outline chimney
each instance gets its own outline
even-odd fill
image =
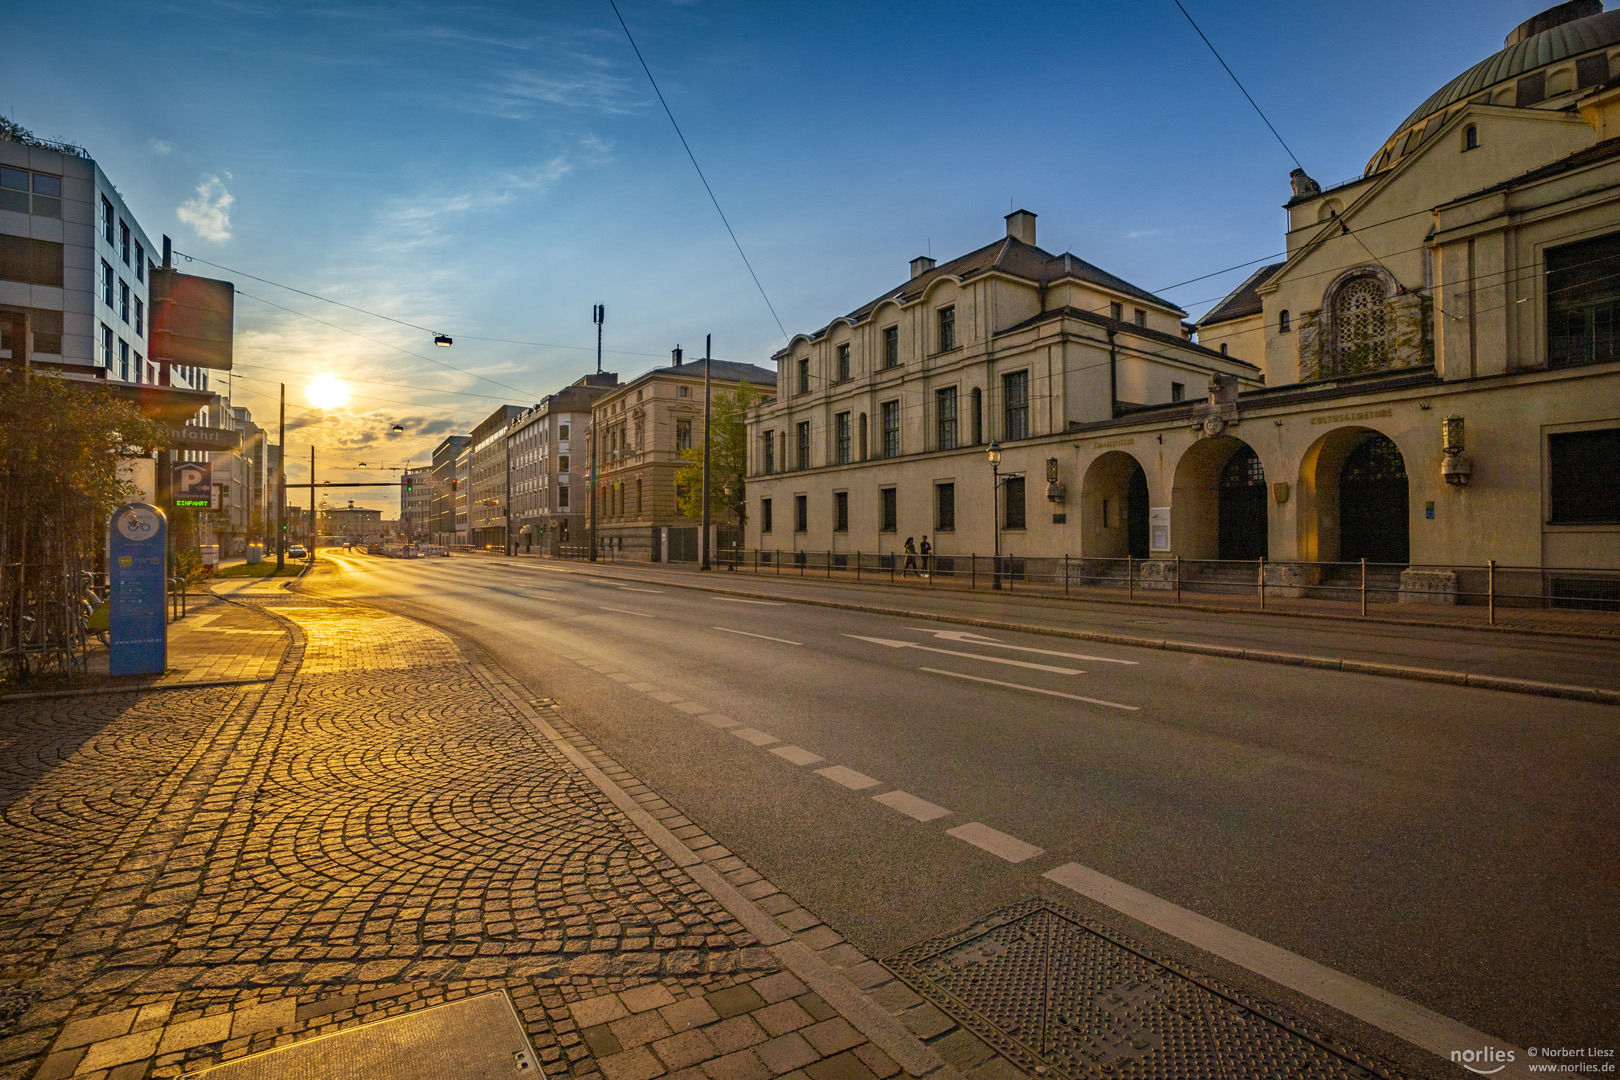
[[[934,259],[928,256],[919,256],[910,261],[911,271],[911,276],[913,279],[933,269],[936,264]]]
[[[677,345],[672,351],[672,366],[681,366],[683,361],[683,352],[680,346]]]
[[[1036,243],[1036,219],[1037,215],[1026,210],[1018,210],[1006,216],[1007,228],[1007,236],[1034,247]]]

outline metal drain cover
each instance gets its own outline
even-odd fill
[[[508,997],[501,990],[314,1038],[189,1074],[215,1080],[510,1080],[543,1080],[543,1073]]]
[[[1393,1078],[1401,1075],[1316,1031],[1274,1005],[1204,977],[1059,904],[1038,897],[1004,908],[965,930],[908,948],[887,961],[901,978],[1027,1072],[1062,1078],[1124,1080],[1223,1078]]]

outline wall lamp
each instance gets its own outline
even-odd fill
[[[1442,465],[1442,477],[1447,484],[1455,486],[1467,486],[1471,476],[1471,462],[1465,454],[1465,435],[1464,420],[1460,415],[1452,414],[1442,420],[1442,448],[1445,456]]]

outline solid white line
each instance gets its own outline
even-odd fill
[[[947,830],[948,835],[978,847],[1011,863],[1020,863],[1041,854],[1044,850],[978,822],[972,822]]]
[[[1072,675],[1085,674],[1082,670],[1035,663],[954,650],[936,648],[902,640],[885,639],[848,634],[844,636],[894,648],[908,648],[971,659],[1003,665],[1043,671],[1052,673]]]
[[[785,639],[744,631],[721,627],[713,627],[712,629],[723,632],[745,636],[796,646],[802,645],[802,643]]]
[[[713,597],[713,599],[724,602],[729,602],[751,604],[766,606],[784,606],[783,602],[776,602],[730,597]]]
[[[655,616],[645,613],[610,607],[601,607],[600,609],[606,611],[648,618],[655,618]]]
[[[918,670],[952,677],[1063,698],[1130,711],[1139,711],[1139,707],[1098,699],[1009,682],[973,676],[962,673],[923,667]]]
[[[1515,1052],[1515,1065],[1528,1061],[1523,1051],[1410,1001],[1152,895],[1074,862],[1047,871],[1044,877],[1130,917],[1397,1036],[1449,1060],[1452,1050],[1478,1049],[1486,1045]]]
[[[1137,661],[1014,645],[997,641],[991,638],[967,632],[934,630],[923,628],[905,628],[914,632],[930,634],[939,639],[954,641],[966,644],[978,645],[1079,660],[1136,666]]]
[[[648,589],[635,587],[624,585],[618,585],[617,587],[623,590],[645,593],[662,594],[663,590],[655,589]]]

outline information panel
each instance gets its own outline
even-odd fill
[[[122,505],[111,516],[108,532],[108,562],[110,581],[110,675],[161,673],[166,669],[166,518],[160,509],[144,502]]]

